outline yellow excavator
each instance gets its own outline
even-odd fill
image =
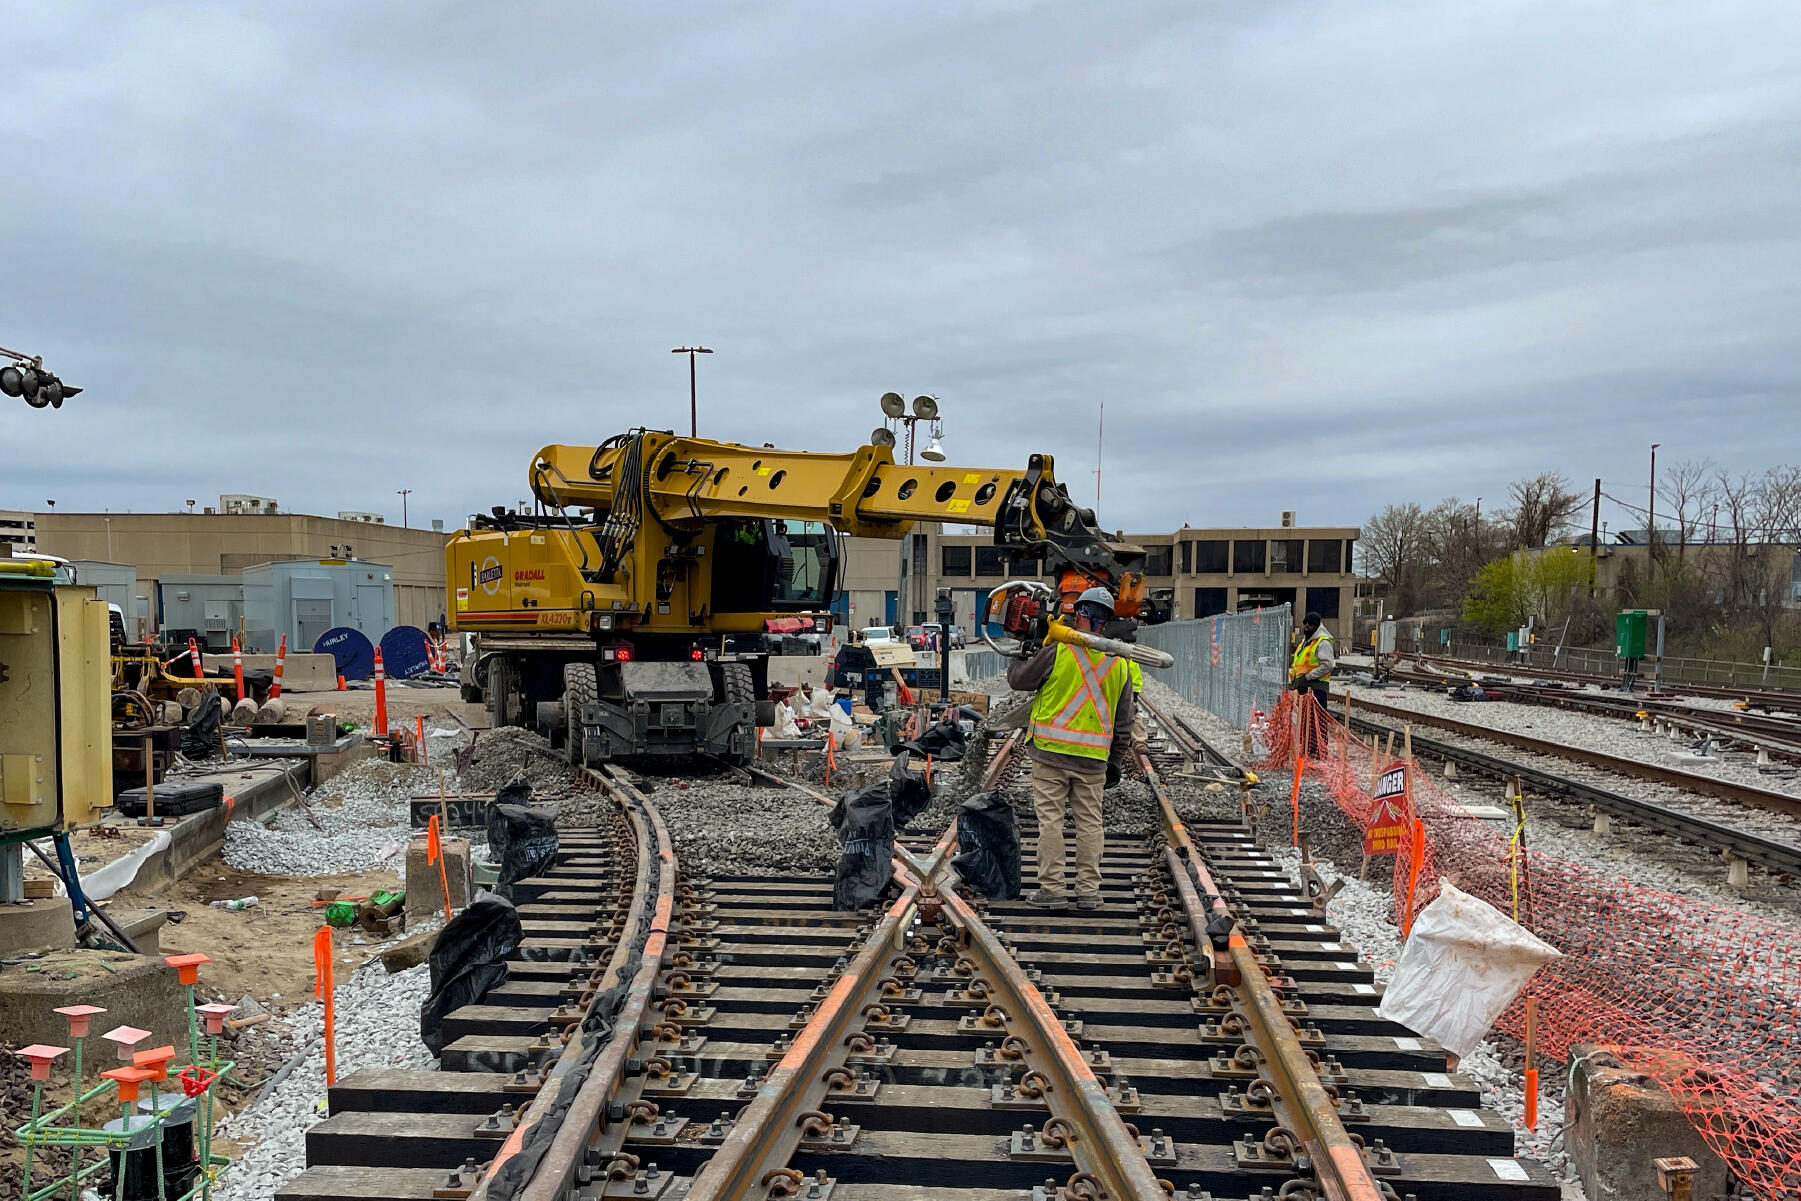
[[[901,539],[918,520],[987,526],[1014,561],[1041,561],[1058,583],[996,590],[997,613],[1016,650],[1068,635],[1056,612],[1089,585],[1105,585],[1118,596],[1116,621],[1129,624],[1144,599],[1143,550],[1108,538],[1054,477],[1051,456],[1033,454],[1023,470],[896,464],[888,445],[867,444],[845,454],[745,446],[637,428],[594,446],[550,445],[538,451],[530,466],[531,511],[495,508],[453,535],[446,548],[451,628],[479,635],[466,699],[486,701],[493,724],[535,727],[562,745],[573,763],[711,755],[740,764],[755,754],[755,726],[774,720],[766,683],[771,640],[792,633],[830,630],[845,536]]]

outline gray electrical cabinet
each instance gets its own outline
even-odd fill
[[[194,636],[209,653],[228,653],[244,612],[244,593],[239,575],[173,574],[160,577],[156,582],[157,611],[160,627],[181,637]]]
[[[391,566],[367,561],[327,559],[280,561],[247,567],[243,573],[244,611],[248,652],[273,654],[286,634],[289,652],[309,652],[322,634],[336,627],[356,628],[376,643],[394,626],[394,598]]]

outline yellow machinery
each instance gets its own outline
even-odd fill
[[[65,568],[44,559],[0,559],[0,853],[0,901],[16,900],[20,841],[63,831],[92,820],[96,808],[112,804],[109,607],[90,588],[73,585]]]
[[[452,537],[446,549],[453,629],[480,634],[479,661],[468,699],[485,698],[495,724],[536,726],[565,743],[572,761],[593,763],[617,757],[711,753],[739,762],[752,755],[772,634],[829,630],[844,535],[900,539],[920,520],[989,526],[1015,559],[1042,560],[1062,576],[1058,590],[1066,599],[1095,582],[1118,592],[1120,617],[1132,617],[1143,594],[1143,577],[1131,569],[1143,552],[1108,540],[1053,476],[1051,457],[1033,454],[1024,470],[894,464],[890,448],[871,444],[843,454],[751,447],[639,429],[593,446],[547,445],[533,458],[528,477],[537,504],[531,513],[495,509]]]

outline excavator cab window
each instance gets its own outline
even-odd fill
[[[839,559],[837,537],[821,522],[772,519],[719,521],[715,535],[712,577],[712,603],[714,612],[760,612],[822,610],[828,607],[835,591]]]

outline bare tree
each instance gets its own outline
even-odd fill
[[[1533,478],[1516,481],[1508,487],[1513,506],[1503,513],[1503,519],[1511,525],[1514,545],[1521,548],[1542,547],[1569,529],[1573,518],[1582,509],[1584,498],[1572,490],[1568,481],[1560,472],[1544,472]]]
[[[1688,545],[1700,540],[1703,529],[1709,527],[1708,510],[1717,500],[1711,460],[1683,460],[1670,465],[1659,475],[1657,491],[1661,510],[1674,515],[1677,541],[1676,550],[1678,559],[1685,558]]]
[[[1424,600],[1433,607],[1456,603],[1461,600],[1478,571],[1496,556],[1497,550],[1492,533],[1474,505],[1466,504],[1456,497],[1449,497],[1425,512],[1422,519],[1423,557],[1427,564],[1427,576],[1423,584]]]
[[[1410,613],[1417,607],[1424,554],[1422,511],[1417,503],[1387,506],[1364,524],[1358,544],[1363,559],[1365,575],[1382,580],[1388,585],[1392,608],[1395,613]]]
[[[1790,466],[1768,469],[1757,482],[1750,499],[1750,525],[1761,540],[1746,554],[1742,596],[1743,612],[1755,622],[1764,646],[1775,646],[1777,624],[1795,599],[1797,548],[1801,546],[1801,468]]]

